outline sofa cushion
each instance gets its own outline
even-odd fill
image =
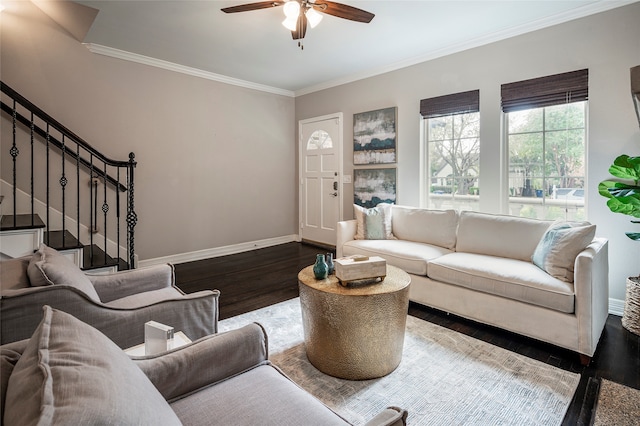
[[[393,206],[392,211],[392,230],[395,237],[402,240],[426,243],[442,247],[453,250],[456,246],[456,232],[458,224],[458,213],[454,210],[433,210],[413,208],[409,207]]]
[[[392,215],[391,204],[385,203],[381,203],[373,208],[365,208],[354,204],[354,215],[357,223],[355,239],[361,240],[364,239],[395,239],[393,234],[391,225]]]
[[[79,267],[57,251],[43,244],[42,243],[30,260],[27,272],[32,286],[42,286],[58,284],[70,286],[79,290],[95,301],[100,302],[99,296],[88,277],[81,271]]]
[[[262,365],[236,376],[171,403],[173,409],[184,425],[208,424],[233,425],[301,425],[310,426],[349,425],[346,421],[332,411],[320,401],[291,381],[277,369],[270,365]]]
[[[460,215],[456,251],[460,252],[473,253],[516,259],[530,262],[533,253],[540,239],[552,222],[513,216],[491,214],[468,211],[463,211]]]
[[[530,262],[507,258],[476,254],[457,252],[440,257],[429,262],[428,271],[431,279],[472,289],[478,291],[492,294],[532,304],[567,313],[573,313],[575,293],[573,285],[553,277],[543,271]]]
[[[445,254],[452,253],[451,250],[438,246],[410,241],[398,240],[387,241],[365,240],[353,240],[343,244],[343,255],[348,256],[359,254],[370,256],[379,256],[385,259],[389,265],[395,266],[409,273],[423,276],[428,274],[428,262]]]
[[[44,318],[34,333],[17,363],[9,380],[6,398],[5,423],[25,425],[82,424],[159,424],[168,425],[180,423],[168,404],[142,372],[124,352],[103,334],[68,314],[44,306]]]
[[[595,236],[595,230],[596,226],[586,222],[560,222],[551,225],[540,240],[536,248],[532,257],[533,263],[540,268],[554,277],[567,282],[573,282],[574,278],[574,265],[577,255],[589,245]]]

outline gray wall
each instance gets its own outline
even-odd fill
[[[68,34],[30,2],[13,2],[10,14],[4,11],[2,18],[0,77],[8,84],[109,157],[126,160],[130,151],[135,152],[138,165],[136,172],[136,252],[142,260],[297,234],[297,225],[294,99],[238,87],[94,54]],[[10,181],[10,170],[3,166],[2,178]],[[3,131],[3,146],[8,141]]]
[[[480,89],[481,129],[481,149],[480,168],[482,193],[480,209],[489,212],[502,212],[506,202],[499,178],[506,173],[499,161],[503,154],[500,102],[500,84],[579,69],[588,68],[590,75],[587,170],[587,218],[597,225],[597,235],[610,238],[610,298],[624,300],[625,277],[640,274],[640,246],[627,238],[623,231],[633,230],[628,217],[610,212],[597,192],[597,184],[607,177],[610,164],[618,154],[640,155],[640,129],[633,108],[630,93],[629,68],[640,64],[640,2],[628,6],[426,62],[392,72],[296,98],[296,121],[339,111],[344,112],[344,174],[352,174],[352,122],[354,113],[392,106],[398,106],[398,204],[418,206],[420,202],[420,128],[419,99],[476,89]],[[345,185],[343,193],[345,207],[353,204],[352,186]],[[350,209],[344,207],[347,218],[353,217]]]

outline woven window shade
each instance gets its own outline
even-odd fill
[[[479,90],[464,92],[420,100],[420,112],[423,118],[433,118],[448,115],[479,112]]]
[[[503,112],[508,112],[526,109],[537,108],[574,102],[584,101],[588,99],[588,69],[575,71],[505,84],[501,85],[501,95],[502,99],[501,103]]]

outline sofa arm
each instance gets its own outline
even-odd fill
[[[574,269],[575,312],[579,323],[578,332],[578,352],[590,357],[594,354],[608,315],[609,285],[608,242],[605,238],[595,238],[591,244],[576,257]]]
[[[397,407],[388,407],[365,424],[365,426],[402,426],[406,425],[408,413],[407,411]]]
[[[127,348],[144,342],[144,323],[152,320],[173,326],[176,331],[183,331],[190,339],[194,340],[217,332],[218,308],[219,291],[203,291],[157,302],[149,305],[132,308],[121,308],[111,307],[92,300],[75,288],[63,285],[53,285],[46,287],[42,287],[13,291],[10,296],[7,291],[0,299],[0,309],[2,316],[0,323],[0,339],[3,344],[14,341],[29,338],[42,319],[42,306],[47,305],[70,314],[99,330],[122,348]]]
[[[171,401],[185,395],[196,391],[202,388],[242,373],[259,365],[267,363],[268,347],[266,332],[260,324],[254,323],[238,329],[223,333],[206,337],[185,346],[155,356],[131,357],[157,388],[166,400]]]
[[[341,221],[337,223],[336,253],[337,258],[343,257],[343,247],[344,243],[355,239],[357,228],[357,220],[348,220],[346,221]]]
[[[124,271],[103,275],[87,275],[103,303],[122,298],[133,294],[157,290],[175,285],[175,276],[173,264],[164,264]]]

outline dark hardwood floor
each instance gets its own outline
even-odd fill
[[[622,328],[620,316],[609,315],[599,346],[589,366],[581,366],[578,354],[561,348],[468,320],[411,302],[409,309],[411,315],[560,368],[581,374],[580,383],[563,423],[565,425],[589,425],[592,417],[597,391],[598,380],[604,378],[640,390],[640,337],[633,334]],[[175,265],[178,286],[184,291],[189,293],[205,289],[220,289],[220,320],[257,309],[298,296],[297,275],[298,271],[314,262],[316,253],[323,253],[325,249],[299,243],[289,243],[243,253]]]

